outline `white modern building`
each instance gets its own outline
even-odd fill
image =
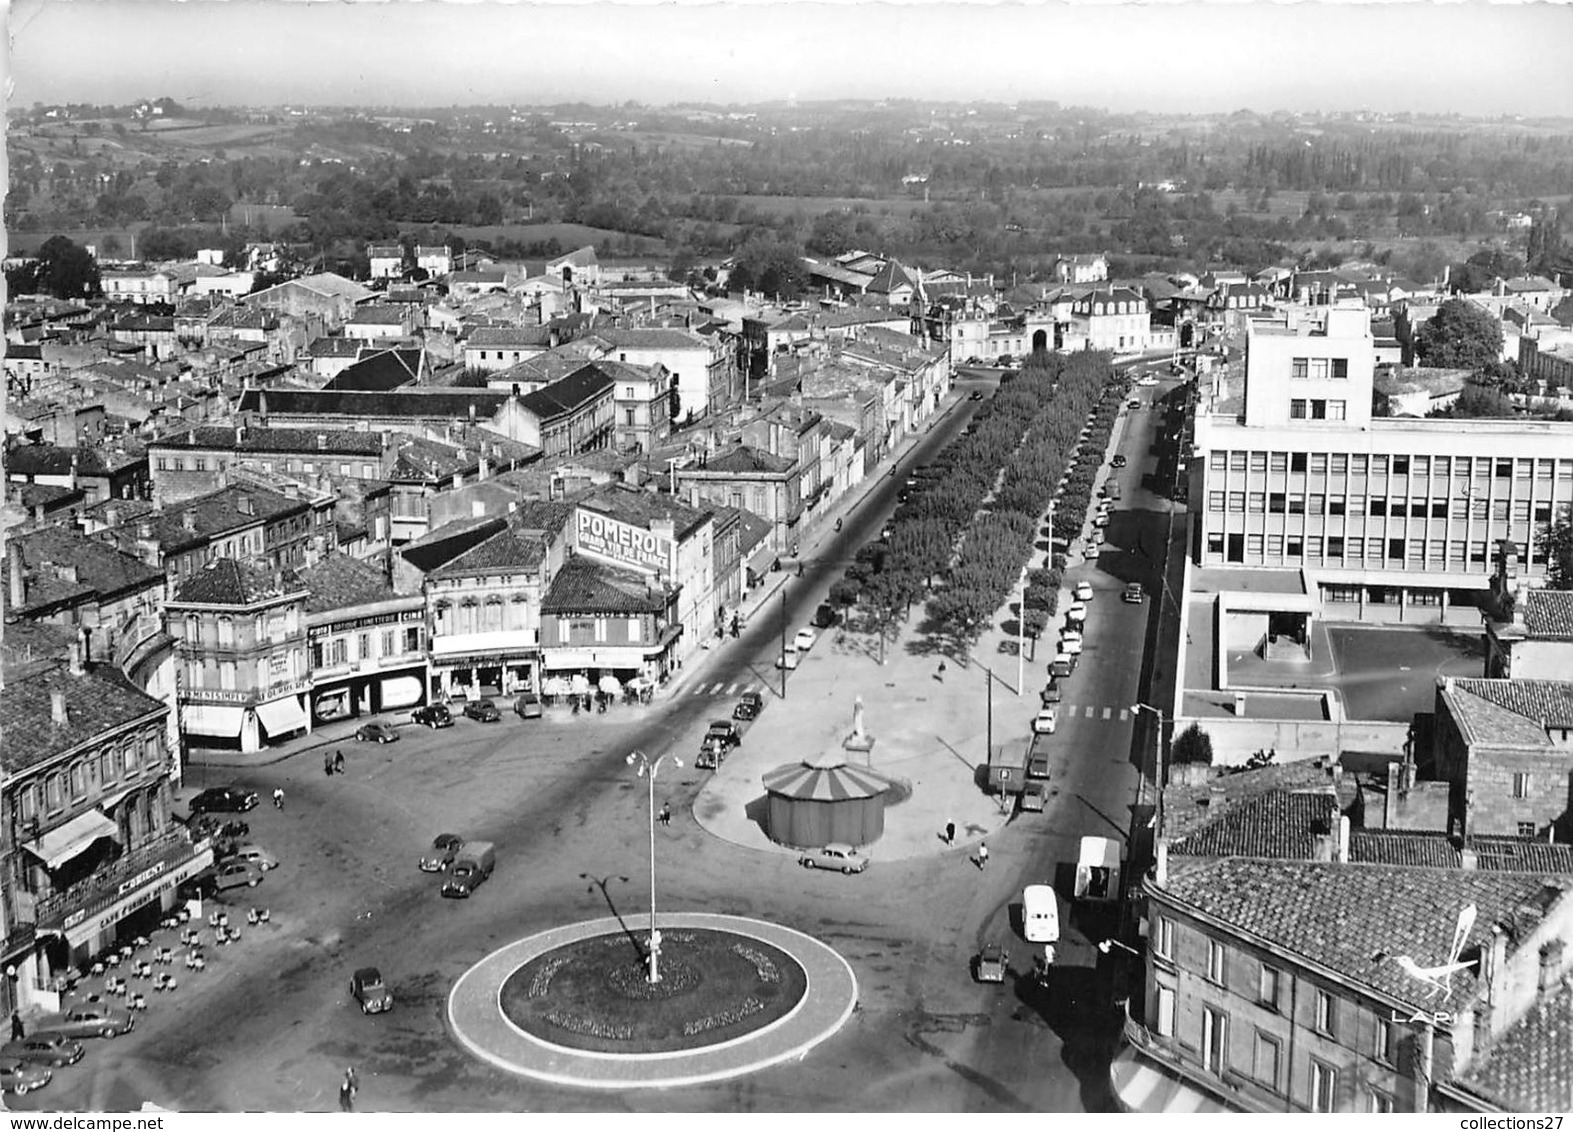
[[[1240,390],[1218,382],[1202,390],[1189,475],[1193,560],[1199,565],[1303,569],[1323,602],[1343,603],[1336,620],[1421,621],[1442,619],[1450,602],[1472,604],[1487,591],[1495,560],[1508,544],[1525,579],[1545,575],[1547,557],[1542,527],[1573,503],[1573,424],[1547,421],[1372,418],[1374,347],[1366,308],[1343,304],[1249,320],[1245,332],[1245,375]]]

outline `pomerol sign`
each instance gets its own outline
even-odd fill
[[[579,552],[592,554],[610,561],[651,570],[671,571],[673,540],[642,528],[584,509],[576,511],[576,539]]]

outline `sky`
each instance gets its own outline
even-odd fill
[[[122,103],[165,96],[196,105],[359,104],[429,106],[585,101],[594,103],[908,97],[948,100],[1047,99],[1120,111],[1357,110],[1573,116],[1573,3],[1398,2],[1382,3],[1159,2],[1155,3],[753,2],[738,4],[636,3],[627,4],[417,0],[14,0],[9,13],[11,101]]]

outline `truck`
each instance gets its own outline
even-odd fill
[[[443,897],[466,899],[491,875],[495,864],[495,847],[491,842],[477,841],[468,841],[459,846],[440,893]]]
[[[1119,900],[1121,893],[1121,871],[1123,847],[1119,841],[1107,837],[1087,836],[1081,839],[1075,876],[1074,895],[1079,900],[1102,902]]]

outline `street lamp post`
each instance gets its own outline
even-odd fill
[[[647,779],[649,802],[650,919],[648,982],[653,985],[660,981],[658,962],[660,947],[660,934],[657,927],[656,912],[656,874],[654,788],[656,775],[662,764],[669,759],[675,768],[683,765],[681,759],[669,754],[660,756],[652,760],[645,753],[635,750],[624,759],[627,765],[637,765],[637,774]]]
[[[785,583],[781,591],[780,624],[780,650],[782,678],[781,683],[781,697],[784,701],[786,695],[788,670],[786,659],[786,602]]]
[[[1027,586],[1027,577],[1024,571],[1021,580],[1021,594],[1018,609],[1018,638],[1017,642],[1018,662],[1018,675],[1016,693],[1018,697],[1022,696],[1024,685],[1025,644],[1025,622],[1026,614],[1025,597]]]
[[[1153,714],[1157,719],[1158,732],[1154,746],[1156,763],[1154,777],[1154,782],[1156,793],[1156,835],[1163,836],[1163,795],[1167,772],[1167,760],[1164,754],[1164,731],[1166,720],[1164,714],[1161,710],[1144,703],[1136,703],[1130,706],[1134,715],[1144,711]]]

